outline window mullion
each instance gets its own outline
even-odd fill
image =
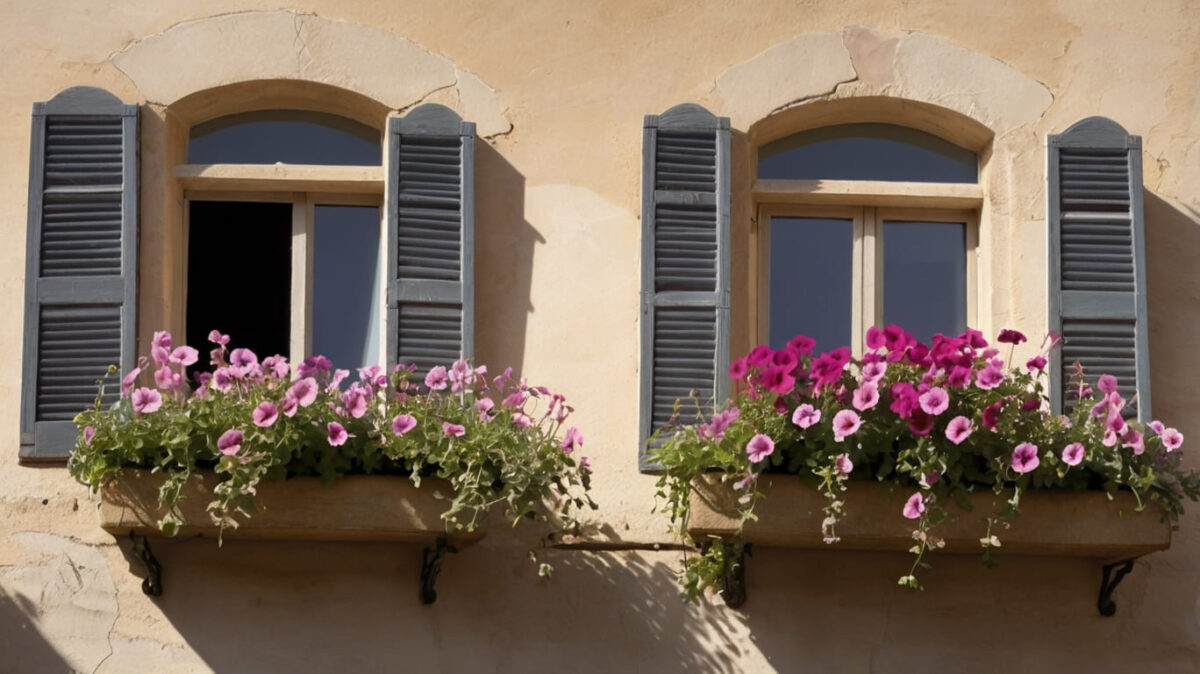
[[[313,252],[312,248],[314,208],[306,193],[296,193],[293,198],[292,219],[292,254],[290,350],[290,359],[294,362],[298,362],[311,352],[313,278]]]

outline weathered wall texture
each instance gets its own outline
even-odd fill
[[[1185,517],[1171,550],[1142,559],[1117,592],[1118,615],[1100,619],[1093,608],[1100,574],[1091,562],[1010,558],[990,572],[975,559],[936,558],[923,593],[895,587],[905,555],[757,550],[749,563],[749,601],[743,610],[679,604],[673,577],[680,553],[672,551],[547,552],[559,572],[541,585],[525,555],[533,534],[493,536],[446,561],[433,607],[416,601],[419,549],[399,545],[161,542],[154,547],[166,570],[167,594],[155,601],[143,596],[131,546],[98,530],[96,508],[62,468],[18,466],[17,450],[30,106],[72,85],[95,85],[143,105],[142,244],[164,255],[143,257],[141,335],[178,319],[179,307],[163,305],[176,278],[178,199],[167,176],[180,155],[169,139],[225,107],[278,106],[313,82],[357,93],[328,106],[351,116],[438,100],[478,123],[478,359],[495,368],[514,363],[531,379],[568,393],[594,459],[602,529],[613,544],[671,543],[663,517],[652,515],[653,479],[636,471],[641,116],[692,100],[732,119],[744,179],[751,147],[805,125],[810,103],[881,96],[937,105],[945,115],[898,120],[981,145],[987,201],[981,214],[981,328],[1015,327],[1036,335],[1045,327],[1044,138],[1091,114],[1107,115],[1143,137],[1151,351],[1156,414],[1199,439],[1196,334],[1200,315],[1200,6],[1193,2],[886,2],[558,2],[374,3],[315,0],[292,12],[258,0],[137,1],[107,4],[62,0],[4,4],[0,53],[8,67],[0,102],[0,295],[0,353],[0,527],[0,671],[765,671],[1058,671],[1200,671],[1200,535],[1197,516]],[[734,235],[748,231],[748,194],[734,206]],[[230,95],[201,105],[188,96],[227,84]],[[737,349],[748,345],[745,309],[737,309]],[[273,89],[243,84],[259,79],[292,80]]]

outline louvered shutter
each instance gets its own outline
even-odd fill
[[[1143,421],[1150,420],[1151,404],[1146,317],[1146,287],[1142,190],[1141,137],[1129,135],[1120,125],[1103,117],[1091,117],[1076,123],[1062,134],[1048,136],[1048,200],[1050,289],[1050,328],[1063,336],[1063,345],[1050,356],[1052,397],[1055,410],[1069,409],[1074,399],[1068,388],[1074,362],[1080,362],[1093,385],[1102,373],[1116,376],[1122,396],[1130,400],[1136,392],[1135,414]]]
[[[134,367],[136,284],[138,106],[126,105],[105,90],[76,86],[33,108],[28,211],[20,457],[27,462],[67,458],[75,440],[74,416],[94,403],[98,381],[113,364],[123,373]],[[106,389],[107,404],[119,396],[118,377]]]
[[[641,364],[640,411],[641,469],[654,470],[646,454],[646,442],[651,434],[669,420],[678,399],[683,421],[693,420],[698,411],[691,402],[693,390],[701,404],[713,398],[720,404],[728,395],[730,261],[729,256],[730,188],[730,119],[717,117],[695,104],[681,104],[660,115],[645,116],[643,142]]]
[[[417,364],[421,375],[437,364],[449,366],[455,359],[473,357],[474,335],[474,123],[462,121],[451,109],[435,104],[422,104],[402,118],[389,118],[388,126],[387,219],[389,272],[387,342],[388,363]]]

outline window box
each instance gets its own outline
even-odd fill
[[[1022,493],[1019,516],[1011,521],[1011,528],[994,531],[1003,545],[996,554],[1016,554],[1085,557],[1112,562],[1129,560],[1170,546],[1171,528],[1153,507],[1127,518],[1121,515],[1133,512],[1137,502],[1130,492],[1119,492],[1112,501],[1101,491],[1042,490]],[[840,541],[832,546],[822,542],[823,496],[790,474],[760,477],[758,490],[767,495],[754,504],[758,520],[747,522],[740,536],[742,541],[766,547],[857,550],[902,552],[912,546],[912,522],[903,518],[901,511],[909,491],[896,489],[892,483],[852,482],[845,496],[846,511],[837,524]],[[693,481],[687,529],[693,540],[703,541],[712,537],[727,539],[738,535],[737,493],[731,481],[721,482],[721,473],[708,473]],[[964,512],[955,504],[943,504],[952,516],[931,532],[947,542],[942,552],[982,554],[981,538],[986,528],[982,518],[993,511],[992,501],[1004,499],[986,488],[972,493],[973,512]]]
[[[320,478],[295,478],[280,482],[262,482],[255,498],[259,509],[249,518],[239,518],[239,527],[225,529],[224,538],[247,540],[361,541],[386,541],[433,544],[442,538],[455,550],[476,542],[485,534],[484,530],[448,532],[441,516],[453,491],[448,481],[425,477],[418,489],[404,476],[349,475],[327,486]],[[162,515],[158,495],[164,476],[136,470],[126,470],[120,479],[101,489],[101,527],[114,535],[161,535],[155,524]],[[218,478],[212,472],[194,475],[179,506],[184,522],[178,536],[217,537],[220,528],[212,522],[206,510]]]

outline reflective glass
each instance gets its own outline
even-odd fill
[[[816,339],[818,352],[850,345],[851,335],[854,223],[848,219],[773,217],[770,224],[769,321],[769,344],[777,350],[799,333]]]
[[[966,279],[966,227],[964,223],[888,221],[883,224],[883,325],[898,324],[926,343],[936,333],[956,335],[964,330],[967,322]]]
[[[378,207],[336,206],[319,206],[315,207],[313,247],[313,353],[325,355],[337,367],[354,371],[360,367],[380,362],[379,332],[381,316],[378,292],[382,270],[379,260],[380,228],[380,213]]]
[[[840,125],[809,130],[767,144],[759,149],[758,179],[850,180],[973,183],[978,181],[978,160],[976,154],[931,134],[901,126],[871,123]]]
[[[234,163],[239,164],[273,164],[279,162],[289,164],[378,166],[382,163],[380,131],[346,118],[326,113],[303,111],[274,110],[229,115],[192,127],[189,141],[187,162],[193,164]]]

